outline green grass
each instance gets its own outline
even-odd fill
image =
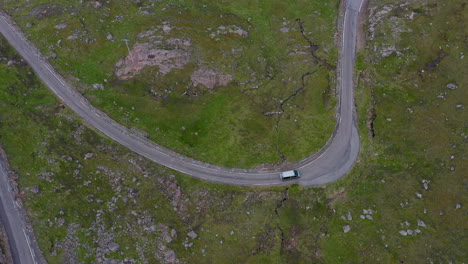
[[[207,1],[185,2],[164,1],[152,4],[146,1],[115,1],[104,3],[102,8],[94,9],[89,1],[79,5],[71,1],[56,1],[6,1],[4,7],[19,25],[46,56],[56,53],[58,58],[50,61],[65,77],[69,77],[92,103],[107,113],[118,122],[147,132],[150,139],[166,147],[199,160],[230,167],[253,167],[261,164],[282,162],[282,157],[286,157],[286,162],[296,162],[314,153],[324,145],[334,129],[334,99],[330,92],[335,85],[334,73],[316,64],[306,48],[308,44],[301,35],[296,19],[302,19],[308,38],[320,46],[316,54],[336,65],[337,50],[333,43],[337,1],[295,1],[286,3],[275,1]],[[192,40],[191,62],[182,69],[175,69],[165,76],[159,75],[157,67],[147,67],[131,81],[118,81],[114,72],[117,61],[129,53],[122,39],[130,39],[130,48],[138,42],[137,35],[148,30],[154,30],[165,38],[188,38]],[[192,88],[191,73],[201,65],[233,75],[234,79],[227,87],[211,90],[202,87]],[[277,115],[263,116],[267,112],[280,111],[279,103],[300,88],[302,74],[317,71],[314,75],[307,77],[305,90],[285,105],[285,113],[276,132]],[[209,34],[219,26],[236,25],[248,31],[249,36],[245,38],[234,35],[220,35],[218,40],[210,38]],[[158,27],[168,21],[175,29],[164,35]],[[105,91],[95,91],[88,89],[95,83],[105,83]],[[188,91],[194,91],[201,95],[193,99],[183,94]],[[54,26],[63,23],[68,25],[65,29],[57,30]],[[168,99],[153,98],[151,90]],[[107,41],[106,36],[111,33],[116,41]],[[48,10],[45,15],[37,16],[38,11]],[[289,32],[283,33],[279,30],[283,27],[289,28]],[[66,39],[75,34],[79,38],[71,40]],[[32,27],[26,27],[27,23],[32,23]],[[237,55],[232,50],[239,50]]]
[[[0,93],[0,143],[9,156],[12,168],[19,174],[19,186],[41,247],[49,263],[72,262],[61,246],[68,236],[80,242],[70,249],[81,263],[96,263],[96,256],[104,247],[98,243],[109,233],[120,246],[119,252],[105,255],[117,259],[132,258],[137,263],[158,263],[157,256],[161,256],[156,244],[162,243],[174,251],[178,259],[191,263],[400,263],[462,263],[467,257],[464,247],[466,225],[466,134],[466,79],[463,74],[463,39],[458,37],[463,27],[458,23],[462,10],[455,0],[442,6],[412,4],[395,13],[388,14],[376,31],[376,36],[359,55],[358,65],[359,75],[356,99],[361,139],[361,154],[352,171],[341,180],[325,187],[307,188],[294,185],[289,187],[287,200],[274,212],[286,193],[284,188],[248,188],[212,184],[181,175],[139,157],[84,127],[79,140],[75,133],[84,125],[66,109],[61,109],[57,100],[36,78],[24,63],[6,67],[7,60],[20,60],[2,38],[0,53],[5,58],[0,65]],[[186,126],[186,131],[196,131],[217,121],[219,110],[230,111],[232,104],[223,96],[224,88],[206,97],[207,102],[188,106],[178,101],[177,108],[192,107],[212,118],[207,124],[196,124],[201,121],[188,118],[174,127]],[[162,242],[161,231],[150,232],[141,223],[145,218],[158,227],[163,224],[178,233],[171,243]],[[423,44],[429,42],[444,44],[447,55],[435,69],[419,73],[432,60],[437,57],[437,50]],[[402,56],[392,55],[383,59],[372,46],[393,42]],[[372,91],[375,98],[375,137],[371,137],[367,127],[368,112],[372,105]],[[399,22],[412,29],[414,34],[392,35],[392,28]],[[423,232],[414,236],[401,236],[398,231],[418,228]],[[193,229],[198,235],[191,247],[185,248],[183,243],[193,241],[186,236]],[[374,209],[373,220],[359,218],[364,209]],[[410,14],[414,8],[425,12],[411,20],[400,19]],[[29,188],[37,183],[41,193],[33,194]],[[446,89],[447,83],[454,83],[459,87],[454,90]],[[430,180],[428,191],[423,188],[422,179]],[[89,151],[96,155],[90,160],[82,159]],[[424,221],[428,228],[417,227],[417,219]],[[64,226],[58,227],[56,217],[65,219]],[[384,4],[400,5],[396,3],[376,2],[377,10]],[[349,211],[352,215],[352,221],[342,219]],[[348,234],[343,232],[343,225],[351,225]],[[291,125],[296,123],[285,118],[282,122]],[[258,124],[245,122],[253,130]],[[186,137],[188,144],[199,143]],[[401,226],[406,220],[410,227]],[[77,224],[76,233],[70,231]],[[456,203],[463,207],[455,210]]]

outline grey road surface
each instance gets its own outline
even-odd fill
[[[16,201],[9,181],[7,166],[0,158],[0,217],[5,228],[7,235],[12,257],[14,263],[31,264],[43,263],[42,260],[39,249],[33,238],[32,230],[26,226],[24,218],[20,211],[19,205]]]
[[[30,65],[47,86],[71,109],[82,118],[91,126],[115,141],[149,159],[163,165],[194,177],[214,182],[237,185],[257,185],[268,186],[286,184],[279,179],[278,173],[279,169],[266,170],[226,168],[200,162],[180,155],[132,133],[126,128],[115,122],[105,114],[94,107],[62,78],[32,44],[28,41],[17,27],[5,13],[0,13],[0,31],[12,45]],[[359,137],[356,122],[353,93],[353,68],[355,56],[355,49],[358,13],[362,0],[349,0],[346,6],[343,31],[343,40],[341,54],[341,74],[338,116],[339,118],[334,135],[325,148],[317,153],[291,167],[299,169],[303,176],[299,179],[288,183],[296,182],[302,185],[315,185],[329,183],[338,179],[348,172],[356,160],[359,152]]]

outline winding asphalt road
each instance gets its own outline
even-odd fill
[[[8,165],[2,158],[0,152],[0,217],[8,238],[8,243],[11,253],[12,258],[14,263],[29,264],[33,264],[44,263],[41,253],[34,238],[34,235],[32,229],[27,227],[24,215],[20,210],[20,206],[15,199],[15,195],[9,182]]]
[[[266,186],[296,183],[303,185],[318,185],[332,182],[344,176],[351,168],[357,159],[359,150],[359,138],[354,105],[353,84],[353,72],[355,57],[358,16],[363,0],[347,0],[343,28],[342,45],[339,70],[341,78],[338,82],[339,97],[338,122],[334,133],[327,144],[322,150],[306,159],[287,168],[266,170],[226,168],[197,161],[180,155],[132,133],[126,128],[117,123],[92,105],[60,76],[40,53],[25,37],[8,15],[0,11],[0,31],[12,45],[29,64],[48,87],[71,109],[91,126],[110,138],[137,153],[153,161],[188,175],[208,181],[235,185]],[[5,206],[10,198],[2,196],[3,210],[2,218],[9,222],[5,225],[9,237],[13,234],[14,253],[15,263],[36,263],[33,252],[27,247],[28,243],[27,235],[21,238],[21,230],[25,230],[25,223],[19,219],[16,210],[10,206]],[[301,178],[293,181],[283,182],[279,179],[279,171],[293,168],[301,171]],[[0,165],[0,186],[6,189],[5,180],[7,171]]]

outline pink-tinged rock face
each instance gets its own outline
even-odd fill
[[[191,54],[189,49],[191,45],[190,40],[182,39],[168,39],[167,43],[178,48],[172,49],[164,49],[155,47],[150,43],[137,43],[130,52],[128,56],[118,61],[116,65],[116,75],[119,79],[124,80],[130,79],[139,73],[146,66],[159,66],[159,71],[163,76],[175,68],[180,69],[184,67],[190,60]]]

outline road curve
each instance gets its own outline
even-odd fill
[[[31,228],[28,228],[25,221],[24,216],[21,212],[18,204],[15,199],[15,195],[9,182],[9,176],[8,165],[2,157],[1,149],[0,152],[0,218],[8,237],[8,243],[10,247],[13,263],[32,264],[44,263],[41,253],[34,238]]]
[[[265,186],[279,185],[286,184],[279,179],[278,172],[282,169],[273,169],[267,170],[226,168],[197,161],[180,155],[132,133],[125,127],[117,123],[105,114],[91,105],[87,100],[66,82],[64,78],[60,76],[40,53],[25,37],[19,29],[4,12],[0,12],[0,31],[29,64],[42,80],[66,105],[87,122],[91,126],[110,138],[133,151],[153,161],[175,170],[197,178],[213,182],[236,185]],[[356,125],[356,116],[354,106],[353,83],[353,73],[358,15],[362,0],[347,0],[343,28],[343,39],[340,57],[340,65],[341,80],[338,87],[340,93],[339,97],[338,122],[334,135],[323,150],[290,167],[300,169],[302,175],[300,179],[286,183],[298,183],[302,185],[318,185],[332,182],[344,176],[350,169],[356,160],[359,152],[359,137]]]

